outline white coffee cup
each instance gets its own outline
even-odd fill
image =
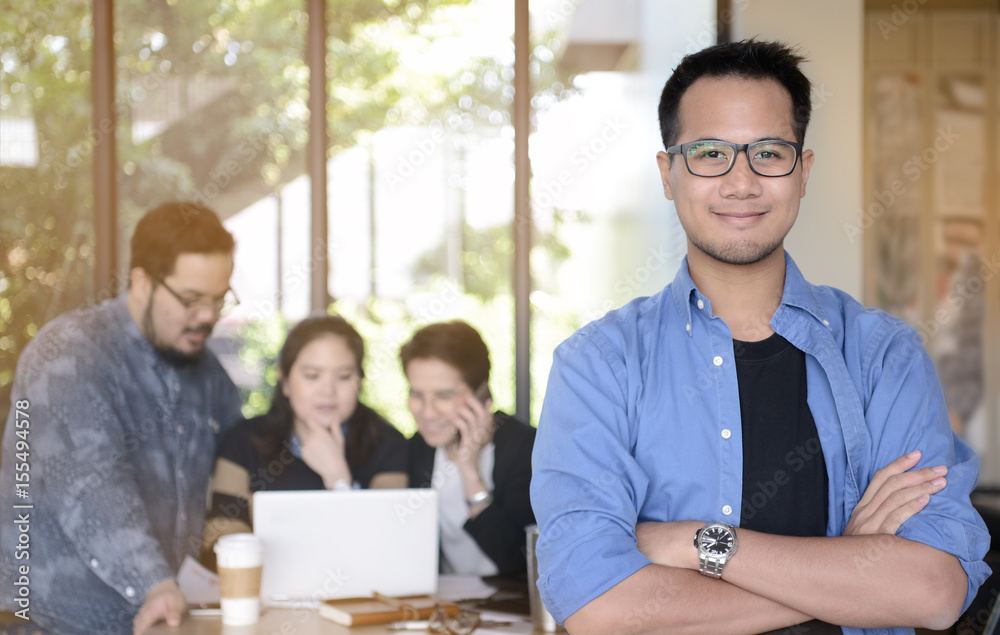
[[[223,624],[235,626],[257,623],[260,613],[260,589],[263,554],[263,545],[259,538],[250,533],[236,533],[222,536],[216,543],[214,547],[219,575],[220,597]]]

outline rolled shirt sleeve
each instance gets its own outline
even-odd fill
[[[982,519],[971,505],[969,495],[978,480],[980,463],[973,451],[951,431],[941,388],[933,364],[915,332],[900,324],[886,332],[876,332],[870,341],[875,353],[864,377],[866,384],[863,394],[869,395],[865,410],[865,418],[873,443],[870,467],[863,482],[870,482],[875,470],[891,462],[907,451],[920,450],[922,454],[918,467],[944,465],[948,467],[947,484],[943,490],[931,496],[927,506],[901,526],[896,535],[926,544],[957,557],[968,576],[968,589],[963,611],[969,606],[979,587],[990,573],[990,568],[981,560],[990,547],[990,537]]]
[[[635,533],[639,509],[650,481],[629,451],[634,442],[628,424],[623,361],[598,345],[602,340],[579,333],[556,349],[533,453],[532,505],[540,526],[537,554],[539,565],[539,589],[545,606],[560,623],[580,608],[651,562],[638,551]]]

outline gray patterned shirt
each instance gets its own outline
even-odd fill
[[[123,296],[55,319],[39,331],[20,356],[0,456],[0,568],[0,609],[23,610],[27,598],[29,619],[56,633],[132,633],[131,623],[149,588],[175,575],[185,556],[199,553],[210,476],[218,440],[239,417],[239,393],[215,356],[208,350],[200,362],[180,368],[162,361],[130,317]],[[18,453],[18,440],[27,442],[27,452]],[[23,566],[30,568],[20,586]],[[28,479],[21,476],[26,462]]]

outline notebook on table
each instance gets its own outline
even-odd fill
[[[371,596],[375,591],[388,596],[426,595],[437,593],[439,547],[437,493],[430,489],[257,492],[253,494],[253,530],[265,545],[260,596],[266,605],[291,605],[318,606],[321,600]]]

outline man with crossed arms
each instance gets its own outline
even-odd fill
[[[581,329],[556,350],[533,454],[532,503],[542,531],[537,547],[542,601],[570,633],[912,633],[911,627],[943,629],[955,622],[990,571],[982,561],[990,539],[968,496],[979,474],[974,453],[951,432],[938,379],[916,333],[893,317],[863,307],[840,290],[808,284],[782,245],[796,218],[815,155],[802,147],[810,113],[810,82],[798,68],[802,59],[785,45],[754,40],[716,46],[685,57],[663,89],[659,111],[665,149],[657,157],[666,198],[673,200],[688,240],[688,254],[673,282],[657,295],[636,300]]]

